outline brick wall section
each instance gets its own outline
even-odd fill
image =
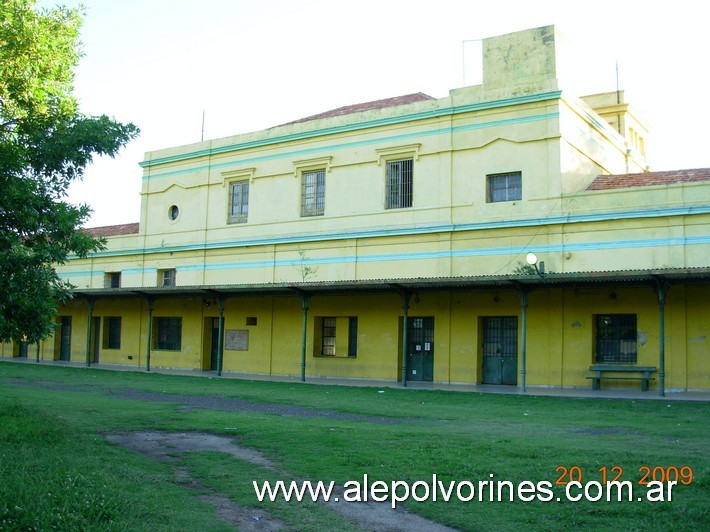
[[[706,181],[710,181],[710,168],[702,168],[698,169],[692,169],[668,171],[613,175],[602,175],[597,177],[586,189],[590,191],[649,186],[668,185],[673,184]]]

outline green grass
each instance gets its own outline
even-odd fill
[[[103,433],[140,430],[205,431],[236,437],[239,444],[259,451],[278,464],[279,472],[270,471],[222,453],[177,453],[174,458],[205,486],[247,508],[260,508],[297,530],[350,529],[352,524],[321,505],[257,503],[251,481],[305,479],[342,482],[368,477],[372,480],[430,481],[434,472],[441,481],[483,480],[552,481],[559,477],[558,466],[579,466],[586,480],[601,480],[599,467],[623,466],[623,480],[639,481],[642,466],[691,466],[695,475],[691,485],[675,487],[672,502],[447,502],[405,502],[405,508],[435,521],[461,530],[541,530],[560,529],[671,530],[710,529],[710,481],[708,403],[562,398],[414,390],[363,388],[187,377],[2,363],[0,374],[0,530],[230,530],[195,490],[176,481],[172,464],[156,461],[106,442]],[[126,388],[169,394],[213,395],[383,418],[397,418],[397,422],[292,416],[186,408],[176,403],[126,400],[112,397],[109,392]]]

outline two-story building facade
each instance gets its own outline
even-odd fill
[[[309,378],[328,377],[556,387],[589,386],[590,365],[597,363],[656,367],[651,386],[660,391],[710,389],[710,169],[648,172],[646,158],[647,126],[619,92],[582,97],[567,93],[558,33],[551,25],[483,40],[483,84],[452,90],[439,100],[420,93],[345,107],[270,129],[147,153],[143,162],[140,223],[89,230],[108,239],[106,250],[59,266],[59,274],[77,287],[75,299],[59,310],[57,333],[38,347],[39,358],[151,367],[187,368]],[[3,345],[2,356],[18,356],[18,346]],[[617,380],[612,386],[638,385]]]

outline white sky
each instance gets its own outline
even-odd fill
[[[480,82],[480,47],[468,41],[553,23],[583,51],[579,81],[586,95],[616,89],[615,65],[618,60],[620,86],[627,98],[652,127],[648,148],[651,170],[710,167],[707,127],[709,74],[706,2],[679,0],[673,2],[541,0],[534,1],[418,0],[123,0],[39,1],[42,6],[85,4],[87,10],[82,35],[84,56],[76,73],[75,93],[85,114],[105,114],[139,126],[142,134],[114,159],[99,159],[88,169],[84,180],[70,187],[70,202],[91,204],[94,211],[89,227],[139,221],[142,170],[138,165],[147,151],[200,141],[203,109],[205,113],[205,140],[263,129],[340,106],[421,91],[439,99],[463,84],[464,68],[468,86]]]

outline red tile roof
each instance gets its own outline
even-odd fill
[[[434,100],[435,98],[420,92],[400,96],[346,106],[296,120],[282,125],[287,125],[305,122],[318,119],[340,116],[369,110],[380,109],[408,104],[423,101]]]
[[[128,223],[130,224],[125,224],[88,228],[84,229],[85,232],[94,237],[105,237],[125,235],[138,234],[139,232],[139,223]]]
[[[641,173],[631,174],[609,175],[599,175],[586,189],[592,191],[648,186],[667,185],[671,184],[706,181],[710,181],[710,168],[701,168],[699,169],[692,169]]]

